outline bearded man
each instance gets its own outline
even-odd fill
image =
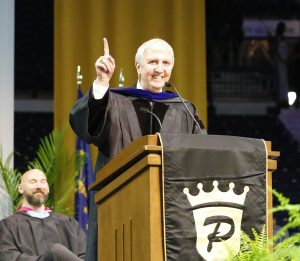
[[[40,169],[31,169],[23,174],[18,189],[22,196],[22,202],[21,206],[16,213],[0,221],[0,261],[31,261],[35,260],[44,261],[54,261],[62,260],[69,261],[83,260],[85,255],[85,234],[76,220],[70,217],[60,214],[54,212],[44,205],[49,193],[49,188],[46,176]]]

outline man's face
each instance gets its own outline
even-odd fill
[[[172,53],[164,44],[158,43],[154,45],[145,49],[144,54],[141,59],[140,64],[136,64],[137,71],[139,76],[140,83],[143,89],[146,89],[154,93],[162,92],[161,91],[165,84],[165,82],[169,81],[174,63],[174,59],[173,58]]]
[[[27,201],[28,205],[30,205],[35,207],[39,207],[43,205],[45,202],[48,196],[49,192],[49,188],[48,183],[46,177],[43,172],[37,169],[32,169],[34,170],[30,170],[24,174],[23,175],[21,179],[21,183],[19,186],[19,191],[23,196],[26,203]]]

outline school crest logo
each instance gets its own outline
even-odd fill
[[[228,256],[229,252],[236,254],[240,251],[240,242],[241,224],[245,200],[249,187],[245,186],[242,194],[238,195],[233,191],[235,184],[231,182],[229,185],[229,190],[225,192],[220,191],[218,188],[218,181],[213,181],[214,189],[210,192],[203,191],[203,186],[202,182],[197,185],[199,192],[196,196],[191,195],[188,188],[184,188],[183,192],[185,193],[192,207],[197,234],[196,248],[199,254],[207,261],[220,260],[225,260]]]

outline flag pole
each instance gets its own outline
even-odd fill
[[[125,87],[125,78],[122,67],[120,70],[119,79],[119,86],[117,87]]]
[[[77,71],[76,76],[77,88],[80,89],[81,89],[81,85],[82,83],[83,77],[81,73],[81,69],[80,65],[77,65]]]

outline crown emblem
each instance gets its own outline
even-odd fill
[[[244,207],[245,198],[249,190],[249,186],[245,186],[242,194],[238,195],[233,190],[235,186],[234,182],[229,183],[229,189],[225,192],[220,191],[218,187],[218,181],[214,180],[213,183],[213,189],[209,192],[204,192],[202,183],[198,183],[199,194],[195,196],[191,195],[188,188],[184,188],[183,191],[186,195],[191,205],[197,233],[197,238],[196,247],[198,252],[204,259],[209,261],[216,260],[225,260],[229,254],[226,244],[231,246],[232,249],[235,254],[240,250],[240,236],[242,216]]]
[[[216,181],[213,181],[213,186],[214,186],[213,190],[209,192],[205,192],[203,189],[203,185],[202,183],[198,183],[197,188],[198,186],[199,191],[198,195],[194,196],[189,193],[189,189],[184,187],[183,192],[186,194],[189,201],[192,206],[193,207],[197,206],[201,207],[202,204],[205,204],[214,203],[218,202],[223,203],[236,204],[242,206],[244,205],[244,200],[245,202],[246,195],[249,190],[249,186],[245,186],[242,194],[238,195],[232,190],[235,186],[235,185],[232,181],[229,185],[229,190],[225,192],[220,191],[218,188],[218,181],[214,180]]]

